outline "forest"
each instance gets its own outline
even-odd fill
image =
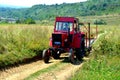
[[[96,16],[103,15],[107,15],[116,14],[120,15],[120,0],[87,0],[86,2],[74,3],[65,3],[61,4],[47,5],[45,4],[35,5],[29,8],[8,8],[0,7],[0,17],[9,18],[11,18],[22,20],[29,18],[31,18],[35,20],[54,20],[54,17],[59,16],[72,16],[76,17],[83,16],[93,16],[98,15]]]

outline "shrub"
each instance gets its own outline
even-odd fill
[[[95,19],[94,24],[101,25],[106,25],[107,24],[104,20],[100,19],[101,20],[96,20]]]
[[[29,18],[25,20],[25,23],[28,24],[35,24],[35,21],[31,18]]]

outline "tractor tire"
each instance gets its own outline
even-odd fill
[[[76,54],[76,58],[80,61],[82,61],[83,56],[81,52],[81,49],[76,49],[75,56]]]
[[[69,53],[69,57],[68,58],[71,63],[75,63],[74,54],[72,49],[70,49]]]
[[[44,49],[42,55],[43,53],[43,59],[45,63],[49,63],[50,55],[49,57],[48,52],[45,48],[45,51]]]
[[[84,36],[81,41],[81,55],[84,57],[86,53],[85,48],[85,41]]]
[[[53,52],[52,55],[54,59],[60,59],[61,52],[59,51],[60,52],[56,51],[58,52]]]

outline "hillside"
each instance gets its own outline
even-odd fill
[[[36,20],[47,20],[45,19],[53,20],[55,16],[73,16],[77,17],[82,16],[86,16],[103,15],[116,14],[120,14],[120,0],[89,0],[85,2],[75,3],[70,3],[72,4],[65,3],[58,5],[59,4],[51,5],[35,5],[30,8],[23,8],[19,9],[9,8],[2,8],[1,6],[0,11],[0,17],[5,17],[5,18],[7,17],[19,19],[29,18],[30,17]]]

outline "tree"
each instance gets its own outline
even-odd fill
[[[31,18],[27,18],[25,21],[26,24],[35,24],[35,21]]]

